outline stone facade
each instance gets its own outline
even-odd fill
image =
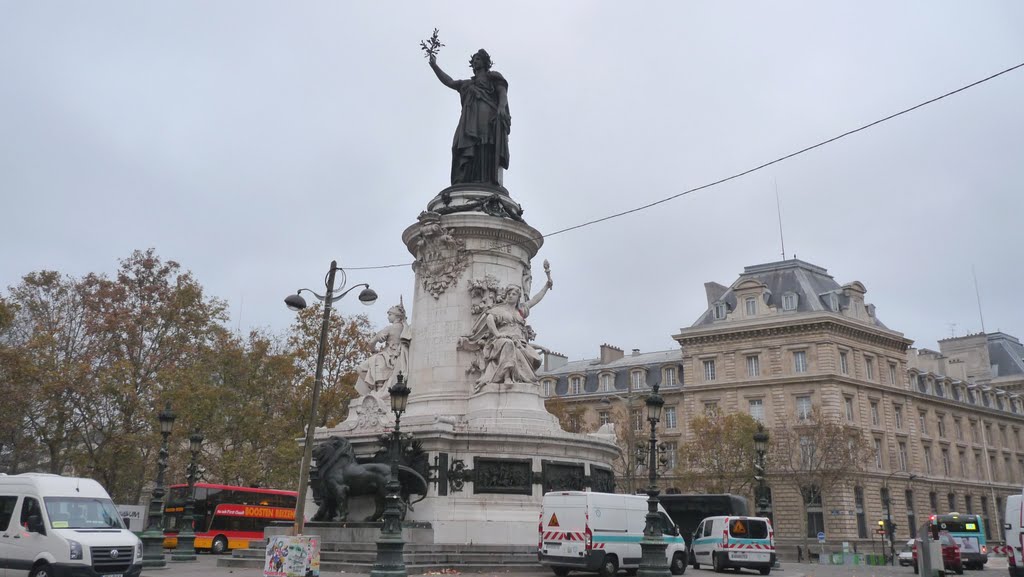
[[[554,361],[540,376],[545,395],[586,406],[585,422],[594,427],[610,403],[628,400],[623,394],[663,381],[665,369],[676,367],[672,385],[661,388],[667,406],[676,408],[675,427],[659,426],[659,439],[683,444],[691,434],[686,424],[692,417],[712,408],[723,412],[744,411],[764,422],[767,429],[796,419],[809,406],[860,430],[876,450],[867,468],[844,486],[825,490],[820,507],[809,508],[808,538],[824,529],[829,544],[855,543],[861,552],[880,551],[877,522],[887,516],[882,494],[888,490],[897,542],[910,538],[931,513],[958,512],[983,514],[989,542],[1002,542],[1002,518],[1006,495],[1019,494],[1024,478],[1024,409],[1017,395],[995,385],[989,360],[992,344],[1012,347],[1016,339],[1000,333],[940,341],[941,352],[911,349],[912,341],[884,325],[864,298],[867,290],[860,281],[839,285],[825,269],[796,259],[748,267],[731,286],[707,283],[708,306],[695,323],[674,335],[679,350],[633,355],[610,354],[603,345],[600,358],[592,361]],[[774,479],[771,511],[780,547],[806,542],[802,532],[800,494]],[[1006,360],[998,370],[1008,384],[1012,369]],[[638,371],[643,374],[643,383],[629,380]],[[670,477],[661,486],[672,487]]]

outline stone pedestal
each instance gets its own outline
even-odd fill
[[[544,270],[530,264],[543,244],[542,235],[519,218],[523,210],[504,193],[463,185],[447,189],[435,197],[417,223],[406,229],[401,238],[416,259],[411,321],[412,333],[406,382],[411,388],[407,411],[402,418],[402,433],[410,433],[428,453],[433,467],[430,494],[407,514],[407,520],[430,522],[436,543],[536,544],[541,499],[546,488],[611,490],[611,464],[618,456],[618,447],[608,439],[563,432],[556,418],[546,410],[538,382],[478,383],[480,354],[459,344],[473,330],[487,301],[481,302],[481,287],[503,290],[511,284],[522,288],[524,302],[547,282]],[[359,400],[352,403],[362,411],[335,429],[316,431],[318,440],[337,433],[349,438],[359,455],[369,455],[379,448],[378,435],[391,425],[387,418],[372,419]],[[544,315],[546,304],[542,300],[530,314]],[[360,519],[360,512],[353,503],[351,519]]]

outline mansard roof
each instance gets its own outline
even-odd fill
[[[998,368],[994,372],[993,377],[1004,377],[1016,375],[1024,376],[1024,347],[1017,338],[1001,332],[987,333],[987,343],[990,360],[990,364]]]
[[[763,286],[764,303],[779,313],[841,312],[851,307],[851,294],[867,292],[863,284],[857,281],[841,285],[822,267],[795,258],[787,260],[745,267],[744,271],[730,287],[720,294],[721,285],[710,283],[708,309],[693,323],[692,327],[699,327],[721,322],[714,317],[715,304],[724,303],[730,312],[738,307],[736,292]],[[797,295],[796,309],[784,310],[783,300],[786,294]],[[888,329],[873,313],[872,307],[868,305],[870,324],[883,329]],[[838,305],[838,310],[833,309],[833,304]]]

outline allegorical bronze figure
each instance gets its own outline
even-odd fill
[[[437,65],[436,56],[439,44],[436,30],[430,40],[431,44],[421,43],[433,71],[444,85],[459,92],[462,106],[461,116],[453,138],[452,153],[451,184],[481,183],[499,186],[498,169],[509,167],[508,135],[510,131],[510,115],[507,100],[508,83],[500,73],[491,70],[492,62],[488,53],[482,49],[473,54],[469,62],[474,75],[468,80],[454,80]]]

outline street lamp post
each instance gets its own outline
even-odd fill
[[[178,537],[178,544],[171,557],[171,561],[197,561],[194,545],[195,537],[194,525],[195,519],[195,485],[198,475],[198,465],[197,460],[204,438],[197,428],[190,436],[190,452],[191,456],[187,474],[188,492],[181,528]]]
[[[767,513],[769,502],[765,480],[765,457],[769,439],[769,435],[765,430],[763,424],[759,422],[757,428],[757,432],[754,433],[753,438],[756,455],[756,459],[755,468],[756,472],[755,479],[758,484],[756,502],[757,516],[762,517],[767,517]]]
[[[357,287],[364,287],[358,296],[359,301],[366,305],[372,305],[376,300],[378,295],[366,284],[357,284],[334,297],[334,291],[344,289],[347,279],[343,268],[338,267],[336,261],[332,261],[325,279],[326,293],[322,296],[309,289],[299,289],[296,293],[286,298],[285,302],[289,309],[297,311],[306,308],[306,302],[301,293],[308,292],[324,303],[324,309],[315,372],[315,377],[310,404],[309,417],[307,421],[303,455],[301,459],[293,534],[302,535],[305,523],[305,509],[309,470],[312,457],[312,452],[316,422],[317,407],[322,386],[324,364],[330,316],[332,305]],[[336,290],[334,286],[337,272],[341,272],[341,284]]]
[[[399,372],[394,385],[388,389],[392,408],[395,415],[395,425],[392,432],[389,452],[391,470],[389,479],[386,485],[387,494],[382,526],[377,543],[377,556],[371,572],[371,577],[404,577],[408,575],[404,561],[404,541],[402,535],[402,521],[401,484],[399,478],[399,462],[402,449],[401,445],[400,420],[401,416],[406,410],[410,388],[406,385],[403,375]]]
[[[171,409],[169,401],[163,410],[158,415],[162,440],[162,445],[159,452],[157,476],[149,507],[147,528],[141,537],[144,545],[143,567],[157,568],[166,567],[163,543],[164,539],[162,519],[163,515],[163,497],[166,493],[164,478],[168,463],[168,442],[176,415]]]
[[[889,541],[889,561],[891,566],[895,566],[895,526],[893,525],[891,511],[891,491],[888,485],[888,481],[895,475],[902,471],[894,471],[887,476],[883,483],[884,494],[883,501],[886,512],[886,531]],[[912,482],[918,475],[909,473],[908,482]]]
[[[651,393],[645,401],[648,411],[648,419],[650,426],[648,465],[648,511],[641,546],[641,560],[638,576],[643,577],[668,577],[670,573],[666,558],[667,544],[664,539],[662,519],[658,512],[659,494],[657,482],[658,455],[656,430],[664,403],[663,398],[658,394],[659,384],[654,384]]]

